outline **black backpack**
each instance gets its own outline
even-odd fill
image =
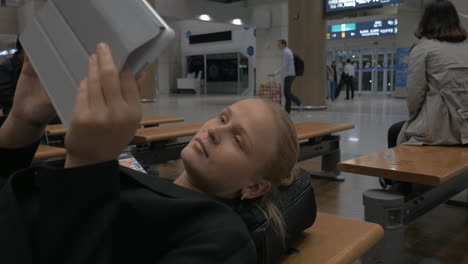
[[[304,72],[305,66],[304,62],[298,55],[294,54],[294,61],[296,76],[303,76]]]

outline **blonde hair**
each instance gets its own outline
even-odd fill
[[[278,208],[272,201],[272,193],[280,186],[287,186],[293,183],[297,178],[299,170],[296,166],[299,156],[299,144],[296,129],[287,112],[279,105],[269,100],[259,99],[261,101],[269,108],[277,122],[279,135],[278,140],[274,143],[277,147],[272,159],[262,172],[263,178],[271,183],[272,187],[270,192],[266,194],[262,197],[257,205],[271,225],[273,229],[279,236],[282,239],[283,245],[287,234],[285,228],[284,220]]]

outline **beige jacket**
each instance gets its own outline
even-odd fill
[[[468,42],[455,43],[443,42],[423,38],[417,41],[410,54],[408,85],[408,96],[407,101],[410,117],[403,127],[398,139],[398,144],[423,145],[451,145],[468,144]]]

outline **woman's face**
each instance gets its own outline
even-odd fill
[[[246,188],[257,188],[259,183],[264,182],[260,174],[263,169],[268,166],[276,149],[278,130],[274,116],[266,104],[260,100],[251,99],[238,102],[226,108],[215,118],[206,122],[189,144],[182,152],[182,159],[187,173],[191,182],[204,192],[220,197],[229,198],[239,197]],[[246,199],[255,198],[248,193]],[[262,196],[261,190],[259,194],[254,196]],[[253,190],[253,193],[260,190]]]

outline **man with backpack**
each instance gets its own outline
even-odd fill
[[[291,99],[299,107],[299,111],[302,111],[303,103],[291,92],[292,84],[296,77],[295,57],[292,51],[287,46],[287,41],[282,39],[278,41],[278,46],[282,51],[283,54],[282,59],[282,64],[280,68],[273,74],[270,76],[274,76],[282,73],[284,77],[284,95],[286,99],[285,108],[286,112],[289,113],[291,112]],[[299,70],[303,71],[303,67]]]

